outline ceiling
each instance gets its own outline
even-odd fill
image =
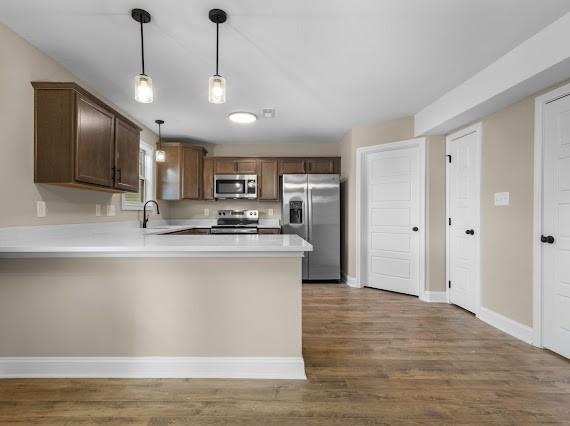
[[[1,0],[0,21],[55,59],[89,85],[146,125],[154,129],[154,119],[165,119],[164,136],[219,143],[337,142],[352,127],[413,114],[498,58],[570,10],[570,0],[261,0],[160,0],[89,0]],[[151,12],[152,23],[145,25],[146,72],[154,79],[155,103],[139,104],[133,100],[133,77],[140,72],[139,27],[130,17],[130,10],[136,6]],[[226,77],[228,88],[226,105],[212,105],[207,102],[208,77],[215,71],[215,26],[208,19],[208,10],[215,7],[226,9],[230,18],[220,28],[220,74]],[[245,110],[260,114],[262,108],[276,108],[275,119],[261,119],[250,127],[229,122],[226,117],[230,111]]]

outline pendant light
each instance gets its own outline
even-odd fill
[[[166,158],[166,154],[162,147],[161,129],[161,125],[164,124],[164,120],[155,120],[155,122],[158,126],[158,131],[159,137],[157,145],[157,149],[155,152],[155,161],[158,162],[165,162]]]
[[[151,15],[146,11],[142,9],[133,9],[130,14],[134,20],[140,24],[141,51],[142,67],[142,72],[134,77],[135,100],[142,103],[153,103],[153,89],[151,77],[145,74],[144,47],[144,39],[143,24],[151,22]]]
[[[220,9],[213,9],[209,11],[209,17],[210,21],[216,24],[216,72],[209,80],[209,102],[215,104],[223,104],[226,100],[226,80],[218,73],[219,59],[219,24],[226,22],[227,18],[226,12]]]

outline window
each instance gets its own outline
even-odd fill
[[[121,195],[121,210],[143,210],[144,203],[149,200],[154,198],[154,178],[155,174],[154,165],[154,147],[142,141],[140,142],[139,159],[139,191],[136,193],[126,193]]]

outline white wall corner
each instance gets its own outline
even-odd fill
[[[342,272],[341,275],[342,281],[349,286],[355,288],[360,288],[362,287],[357,281],[356,277],[351,276],[347,274],[344,272]]]
[[[556,21],[516,47],[493,63],[415,114],[415,136],[435,134],[444,134],[475,121],[537,92],[567,79],[570,71],[570,13],[567,13]]]
[[[485,307],[481,306],[477,317],[486,323],[531,345],[533,341],[533,334],[534,332],[532,328],[500,314]]]
[[[0,357],[0,378],[187,378],[221,378],[244,379],[281,379],[306,380],[303,357]]]
[[[427,290],[422,292],[420,296],[420,300],[431,303],[448,303],[447,299],[447,295],[445,291],[427,291]]]

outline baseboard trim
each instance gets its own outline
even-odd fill
[[[445,291],[439,292],[441,291],[424,291],[420,296],[420,300],[431,303],[447,303],[447,296]]]
[[[509,318],[489,309],[484,307],[480,307],[478,318],[488,324],[504,332],[529,344],[532,344],[533,338],[533,330],[532,328]]]
[[[345,283],[349,286],[354,288],[358,288],[362,287],[357,283],[357,281],[356,277],[353,277],[349,275],[344,272],[341,272],[341,277],[344,283]]]
[[[283,379],[306,380],[303,357],[0,357],[0,378],[220,378],[243,379]]]

